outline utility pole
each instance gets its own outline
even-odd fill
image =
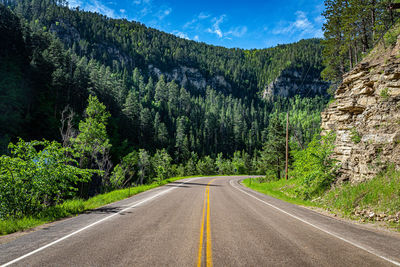
[[[289,146],[289,110],[287,111],[287,115],[286,132],[286,160],[285,173],[285,177],[287,181],[288,179],[288,162]]]

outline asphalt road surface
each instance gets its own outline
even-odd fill
[[[0,266],[166,266],[372,266],[391,266],[400,265],[400,235],[372,229],[340,220],[257,193],[240,185],[238,181],[244,177],[216,177],[212,178],[193,178],[180,181],[142,193],[130,198],[78,216],[58,222],[0,245]]]

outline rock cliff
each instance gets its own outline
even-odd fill
[[[278,77],[272,82],[268,84],[263,92],[263,98],[269,98],[275,95],[286,97],[291,97],[297,94],[306,97],[312,97],[316,95],[327,95],[327,90],[330,84],[327,82],[323,81],[320,75],[320,71],[316,70],[308,71],[304,70],[302,74],[301,71],[294,69],[289,68],[282,71]]]
[[[323,133],[330,131],[336,132],[335,150],[334,155],[341,163],[340,173],[338,181],[349,180],[353,183],[361,182],[374,176],[389,165],[394,164],[396,168],[400,168],[400,56],[399,52],[400,46],[399,38],[395,46],[385,48],[383,44],[377,47],[361,62],[355,68],[345,75],[342,83],[335,94],[335,99],[322,114],[322,126]]]

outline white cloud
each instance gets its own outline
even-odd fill
[[[200,40],[198,35],[195,35],[193,39],[196,41],[200,41]]]
[[[326,22],[326,20],[324,16],[320,15],[318,16],[315,18],[314,17],[314,22],[318,24],[322,24]]]
[[[68,0],[68,5],[70,8],[74,8],[80,6],[82,6],[82,2],[79,0],[70,0],[69,2]]]
[[[219,17],[215,17],[210,21],[213,23],[211,27],[207,28],[206,32],[215,34],[220,38],[229,39],[227,40],[232,40],[232,37],[240,37],[244,36],[247,32],[247,30],[248,30],[246,26],[240,26],[232,27],[227,31],[224,32],[221,28],[221,24],[225,21],[226,15],[224,14]]]
[[[247,33],[247,27],[245,26],[240,26],[236,27],[225,33],[225,35],[231,35],[235,37],[241,37]]]
[[[121,14],[122,13],[125,13],[127,11],[124,9],[120,9]]]
[[[291,22],[280,22],[279,25],[272,30],[272,33],[276,35],[291,35],[296,33],[301,35],[300,36],[300,37],[306,34],[311,34],[315,37],[321,35],[321,30],[317,28],[317,26],[309,20],[306,13],[302,11],[298,11],[294,14],[296,15],[296,20]],[[316,17],[314,20],[315,24],[316,22],[322,18]]]
[[[317,38],[323,38],[324,36],[323,30],[321,29],[319,29],[315,32],[314,37]]]
[[[216,34],[219,38],[222,38],[223,36],[223,34],[220,28],[220,24],[223,22],[226,15],[222,15],[218,18],[214,17],[212,21],[214,22],[214,23],[211,28],[209,28],[208,27],[207,32]]]
[[[90,0],[92,1],[88,1],[83,7],[84,9],[88,11],[100,13],[105,15],[109,17],[115,18],[117,17],[114,10],[101,3],[100,1],[94,0]]]
[[[146,4],[150,2],[150,0],[134,0],[133,3],[137,5],[144,4]]]
[[[207,13],[203,12],[202,12],[198,15],[198,19],[203,20],[201,19],[205,19],[211,17],[211,15]]]
[[[185,39],[190,40],[190,39],[187,34],[184,33],[176,30],[175,30],[171,33],[181,38]]]
[[[156,17],[160,20],[162,20],[172,12],[172,8],[168,7],[160,9],[156,15]]]
[[[183,27],[184,28],[199,28],[195,24],[210,17],[211,17],[211,15],[205,12],[202,12],[198,14],[200,15],[195,16],[192,20],[185,23]]]

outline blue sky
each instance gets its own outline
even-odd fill
[[[247,49],[256,48],[265,48],[281,44],[295,42],[301,39],[317,37],[322,37],[322,25],[325,19],[320,15],[324,9],[323,0],[233,0],[229,1],[207,0],[195,1],[169,0],[69,0],[69,6],[74,7],[78,6],[87,11],[98,12],[113,18],[123,18],[140,22],[148,26],[188,39],[231,48],[238,47]]]

